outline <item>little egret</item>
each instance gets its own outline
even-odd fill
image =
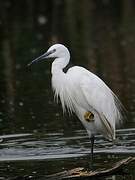
[[[52,77],[52,88],[54,92],[57,101],[59,96],[62,106],[64,112],[66,109],[71,113],[75,113],[82,123],[86,129],[91,141],[91,158],[93,159],[94,135],[98,133],[102,134],[106,138],[109,140],[115,140],[115,126],[121,122],[122,118],[122,113],[123,107],[120,101],[107,85],[97,76],[84,68],[79,66],[75,66],[68,69],[68,71],[64,74],[63,70],[68,64],[70,60],[70,54],[68,50],[64,45],[60,44],[55,44],[48,49],[47,52],[32,61],[28,66],[41,60],[48,58],[54,58],[51,69]]]

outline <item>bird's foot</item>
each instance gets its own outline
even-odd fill
[[[92,112],[88,111],[86,113],[85,111],[84,118],[87,122],[95,121],[94,120],[94,114]]]

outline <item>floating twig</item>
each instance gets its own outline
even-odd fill
[[[127,167],[130,163],[135,161],[135,157],[129,157],[125,159],[123,159],[121,160],[116,163],[110,168],[99,169],[92,171],[94,170],[87,171],[82,167],[76,168],[69,170],[58,173],[56,173],[52,175],[46,176],[46,178],[50,180],[55,180],[53,179],[57,180],[76,179],[76,180],[89,178],[92,177],[99,177],[112,175],[117,174],[122,171],[124,167]]]

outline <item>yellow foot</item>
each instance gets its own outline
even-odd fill
[[[94,120],[94,114],[88,111],[86,113],[85,111],[84,118],[87,122],[95,121]]]

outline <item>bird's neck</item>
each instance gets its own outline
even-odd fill
[[[56,58],[52,64],[52,66],[51,71],[52,75],[57,74],[64,73],[63,70],[68,64],[70,59],[70,56],[66,56],[68,57],[60,58]]]

